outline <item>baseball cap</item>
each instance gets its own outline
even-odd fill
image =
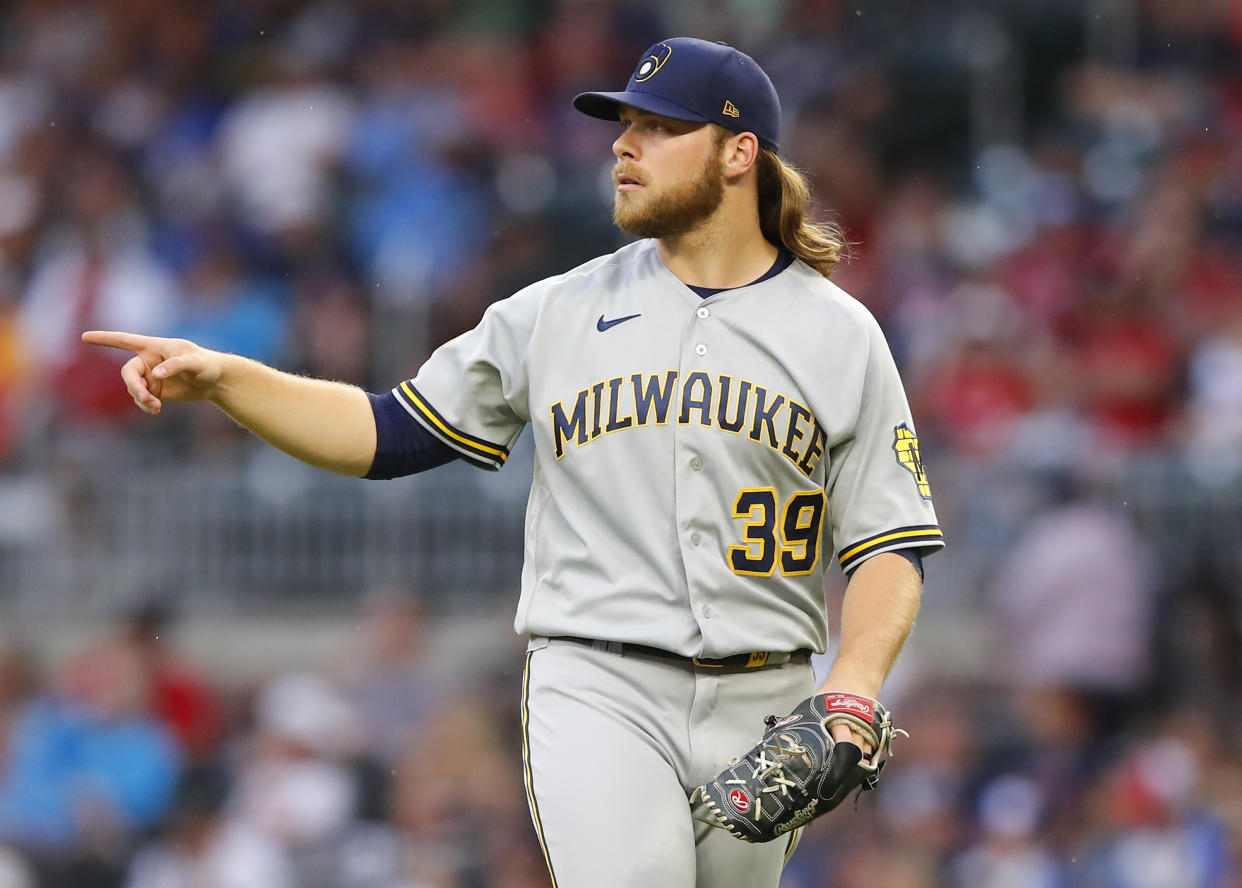
[[[715,123],[733,132],[753,132],[762,147],[778,150],[781,105],[771,80],[751,57],[727,44],[686,37],[676,37],[654,44],[642,55],[623,92],[588,92],[577,95],[573,101],[575,108],[588,115],[602,120],[618,120],[620,106],[625,105],[673,119]]]

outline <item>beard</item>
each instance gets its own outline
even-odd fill
[[[690,231],[713,214],[722,203],[725,191],[725,180],[723,162],[718,153],[712,152],[697,176],[661,194],[649,194],[647,190],[615,193],[613,218],[616,225],[624,232],[635,237],[660,239],[680,236]]]

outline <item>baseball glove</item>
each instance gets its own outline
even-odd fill
[[[743,841],[759,843],[773,840],[836,808],[851,792],[874,789],[895,734],[906,734],[892,727],[889,711],[874,699],[844,693],[818,693],[804,701],[783,719],[770,716],[764,721],[768,729],[760,742],[746,754],[734,760],[708,783],[694,790],[689,797],[695,818],[727,830]],[[871,742],[873,752],[866,760],[858,746],[848,742],[834,743],[828,728],[838,722],[845,722]]]

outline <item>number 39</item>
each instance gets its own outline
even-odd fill
[[[776,493],[773,488],[745,488],[740,491],[733,507],[733,517],[748,519],[743,528],[744,544],[731,546],[728,551],[728,561],[733,573],[755,576],[772,576],[779,558],[781,574],[788,576],[804,575],[812,572],[818,562],[825,495],[823,490],[796,493],[787,502],[779,519],[779,540],[777,534],[778,515]]]

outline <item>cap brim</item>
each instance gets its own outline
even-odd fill
[[[622,106],[629,106],[651,113],[674,119],[705,123],[710,121],[707,117],[690,111],[682,106],[662,98],[642,92],[632,91],[618,92],[588,92],[577,95],[573,100],[574,107],[582,113],[598,119],[615,121],[619,119],[619,111]]]

